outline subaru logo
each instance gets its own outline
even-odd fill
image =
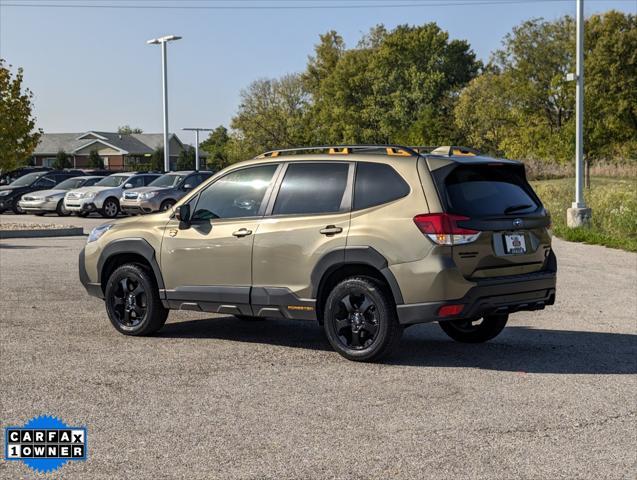
[[[518,218],[514,220],[513,221],[513,226],[517,228],[518,228],[522,227],[523,223],[523,220],[519,218]]]

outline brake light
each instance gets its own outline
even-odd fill
[[[448,317],[455,316],[459,315],[462,311],[465,305],[459,304],[451,304],[449,305],[445,305],[440,308],[438,312],[438,317]]]
[[[456,245],[465,244],[473,242],[479,237],[481,232],[474,230],[461,227],[456,224],[459,221],[469,220],[471,218],[463,216],[445,213],[437,213],[435,214],[423,214],[415,216],[413,220],[417,227],[428,237],[434,242],[439,245]]]

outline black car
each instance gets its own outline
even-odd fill
[[[20,177],[8,185],[0,187],[0,213],[4,213],[7,210],[11,210],[17,214],[24,213],[18,204],[22,195],[35,191],[51,189],[61,181],[84,174],[75,170],[64,171],[58,170],[44,171],[29,173]]]
[[[30,173],[41,172],[45,172],[53,170],[52,168],[48,167],[34,167],[28,166],[26,167],[22,167],[12,170],[3,173],[0,177],[0,186],[8,185],[19,178]]]

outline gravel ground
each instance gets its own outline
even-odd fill
[[[24,222],[26,223],[0,222],[0,230],[6,231],[29,230],[57,230],[71,228],[76,228],[78,225],[69,225],[50,223],[46,224],[40,223],[32,223]]]
[[[183,312],[172,313],[160,336],[128,339],[110,327],[102,302],[85,294],[77,277],[77,257],[83,238],[0,240],[0,400],[3,426],[20,424],[35,415],[50,413],[73,425],[88,426],[89,460],[67,464],[61,471],[62,478],[194,478],[349,479],[388,478],[483,479],[542,478],[633,479],[637,473],[637,380],[637,254],[555,240],[559,269],[557,304],[544,311],[515,314],[506,330],[490,344],[461,346],[444,336],[437,325],[419,325],[406,330],[400,352],[385,364],[354,364],[331,351],[321,331],[314,323],[285,321],[242,322],[233,318]],[[20,462],[0,462],[0,478],[31,477],[30,470]]]

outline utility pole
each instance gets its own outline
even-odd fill
[[[591,209],[586,207],[584,196],[584,148],[583,127],[584,105],[584,0],[576,0],[577,4],[576,57],[576,68],[575,79],[571,74],[567,77],[569,80],[576,79],[576,137],[575,200],[567,211],[567,225],[572,228],[585,226],[589,225],[592,213]]]
[[[199,131],[213,131],[213,129],[205,128],[194,127],[192,128],[182,128],[182,130],[187,131],[195,131],[196,142],[195,143],[195,170],[200,171],[199,143]]]
[[[164,172],[170,172],[170,161],[169,142],[168,137],[169,133],[168,120],[168,107],[167,84],[167,50],[166,46],[167,42],[181,39],[182,37],[173,35],[169,35],[149,40],[145,43],[156,45],[161,45],[162,65],[162,80],[163,102],[163,132],[164,154]]]

